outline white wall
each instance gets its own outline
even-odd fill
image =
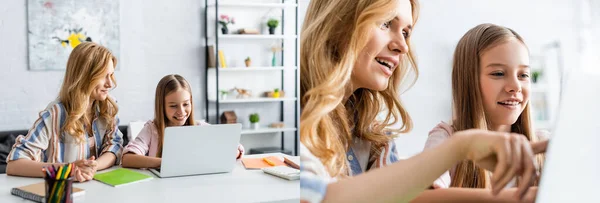
[[[419,78],[415,86],[401,96],[415,124],[412,132],[397,139],[399,153],[403,157],[411,156],[421,151],[427,137],[428,132],[440,121],[448,121],[451,116],[451,67],[452,55],[456,44],[462,35],[471,28],[482,23],[492,23],[506,26],[513,29],[524,37],[525,41],[533,54],[540,51],[538,47],[558,39],[562,43],[565,62],[567,68],[579,67],[578,26],[576,11],[578,1],[540,0],[485,0],[456,0],[452,1],[440,0],[428,0],[420,1],[421,7],[420,17],[413,34],[413,40],[417,54],[420,73]]]
[[[541,45],[558,39],[563,43],[567,68],[579,67],[578,46],[578,23],[576,19],[576,4],[581,1],[535,0],[520,1],[516,0],[457,0],[453,1],[435,0],[421,1],[422,8],[419,21],[414,32],[413,39],[419,60],[420,76],[415,86],[401,96],[414,121],[415,127],[411,133],[402,136],[397,140],[400,156],[409,156],[421,151],[429,130],[442,120],[447,120],[451,117],[450,68],[452,54],[455,44],[466,31],[478,24],[488,22],[507,26],[514,29],[524,37],[532,52]],[[119,85],[112,93],[120,102],[120,117],[123,123],[134,120],[146,120],[152,118],[153,97],[155,85],[161,77],[167,74],[176,73],[183,75],[193,86],[196,114],[200,117],[204,115],[203,92],[204,79],[203,18],[203,1],[182,0],[173,2],[159,1],[147,2],[140,0],[121,1],[121,54],[116,75]],[[28,71],[27,44],[26,1],[0,1],[0,103],[0,130],[28,129],[37,117],[37,113],[56,97],[64,73],[62,71],[36,72]],[[299,0],[299,21],[302,22],[308,0]],[[293,145],[292,139],[286,139],[286,148],[290,149]]]
[[[147,120],[153,118],[154,92],[157,82],[166,74],[176,73],[185,77],[193,87],[193,95],[198,98],[203,87],[201,82],[204,57],[201,38],[201,16],[202,6],[200,1],[187,0],[174,2],[160,1],[149,3],[139,0],[121,1],[121,26],[121,55],[118,59],[118,70],[115,74],[118,86],[111,94],[117,98],[120,108],[119,114],[122,124],[135,120]],[[56,98],[64,75],[64,71],[34,72],[28,70],[27,39],[26,1],[1,1],[0,6],[1,10],[0,15],[0,65],[2,69],[0,91],[0,130],[27,129],[37,119],[39,111],[43,110],[48,103]],[[202,99],[196,99],[195,104],[196,114],[202,115]]]
[[[175,1],[157,1],[127,0],[120,3],[121,54],[118,59],[118,70],[114,73],[119,86],[110,94],[117,98],[120,108],[119,115],[122,126],[131,121],[152,119],[156,84],[164,75],[176,73],[185,77],[192,86],[196,119],[204,119],[204,69],[205,63],[204,40],[204,1],[187,0]],[[0,1],[0,8],[0,87],[0,131],[28,129],[48,103],[56,98],[64,75],[64,71],[28,71],[26,0],[22,1]],[[258,139],[248,136],[242,136],[242,143],[251,142],[245,148],[280,145],[279,136],[262,135]],[[292,135],[286,135],[286,149],[292,149],[294,145]],[[300,1],[299,17],[304,15],[308,1]]]

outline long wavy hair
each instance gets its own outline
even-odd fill
[[[67,114],[65,123],[61,130],[73,136],[80,142],[85,139],[85,133],[92,134],[90,123],[92,119],[85,111],[91,106],[99,106],[99,119],[105,122],[108,127],[106,133],[111,133],[115,131],[112,127],[116,125],[116,115],[118,112],[118,107],[115,101],[109,96],[103,101],[96,100],[90,104],[90,97],[96,86],[100,80],[104,79],[108,64],[111,60],[116,68],[117,63],[117,59],[107,48],[92,42],[83,42],[74,48],[68,59],[66,70],[63,83],[59,93],[59,99],[66,109]],[[116,88],[116,81],[113,75],[111,78]]]
[[[413,85],[418,74],[415,55],[412,51],[410,41],[406,39],[410,51],[400,57],[401,64],[395,70],[389,81],[387,90],[379,91],[362,88],[355,91],[346,102],[342,103],[345,92],[349,89],[352,70],[361,51],[365,47],[373,29],[377,28],[377,24],[393,18],[396,13],[389,10],[396,6],[396,0],[312,0],[309,4],[302,30],[301,37],[300,63],[301,114],[300,139],[310,152],[320,159],[332,177],[348,175],[348,168],[345,154],[354,135],[372,143],[371,153],[380,153],[382,148],[399,133],[409,132],[412,128],[412,120],[399,99],[401,83],[406,82],[408,73],[412,71],[414,78],[409,86]],[[411,0],[413,25],[417,22],[419,7],[417,0]],[[398,129],[390,129],[391,125],[399,121],[403,123]],[[377,114],[384,111],[385,119],[377,121]]]
[[[480,61],[481,57],[487,50],[506,42],[511,39],[516,39],[525,45],[523,38],[512,29],[492,24],[481,24],[471,29],[462,37],[458,43],[454,53],[452,76],[453,114],[453,124],[454,130],[459,131],[470,129],[482,129],[489,130],[490,122],[486,117],[484,109],[482,91],[480,87]],[[471,161],[463,161],[456,165],[456,170],[452,178],[451,187],[482,188],[491,188],[490,176],[489,172],[477,166]],[[528,102],[523,111],[511,128],[511,132],[522,134],[526,136],[529,141],[537,141],[539,137],[535,136],[532,126],[530,108],[530,102]],[[544,158],[543,155],[536,155],[536,160],[541,170]]]
[[[169,94],[176,91],[182,89],[186,91],[190,94],[190,103],[191,111],[189,116],[184,124],[184,126],[196,125],[194,118],[194,111],[193,98],[192,94],[191,87],[187,81],[181,76],[176,74],[164,76],[159,82],[156,88],[155,99],[155,104],[154,123],[156,127],[158,134],[158,148],[157,157],[162,157],[162,152],[164,137],[164,130],[167,125],[168,120],[165,109],[165,97]]]

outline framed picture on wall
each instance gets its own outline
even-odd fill
[[[74,47],[85,41],[92,41],[107,47],[118,59],[120,42],[119,37],[120,28],[119,23],[120,15],[119,0],[64,0],[58,1],[36,0],[27,0],[28,29],[28,40],[29,70],[43,71],[50,70],[65,70],[67,61],[70,54]]]

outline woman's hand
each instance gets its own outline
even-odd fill
[[[467,140],[465,143],[464,152],[466,159],[472,160],[477,165],[485,169],[493,172],[492,179],[492,191],[495,196],[515,177],[521,176],[516,194],[520,199],[524,196],[529,188],[537,178],[535,157],[531,145],[524,135],[510,133],[496,132],[481,130],[465,130],[454,134],[462,137]]]
[[[91,158],[87,160],[83,159],[84,160],[78,160],[74,162],[73,163],[75,167],[73,172],[71,174],[72,177],[75,177],[76,181],[83,182],[90,180],[92,180],[97,170],[97,163],[94,156],[91,157]]]

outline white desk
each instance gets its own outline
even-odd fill
[[[74,183],[74,187],[85,188],[85,195],[74,198],[75,202],[160,202],[267,202],[271,201],[284,202],[299,202],[300,193],[298,180],[290,181],[266,174],[260,170],[246,170],[239,160],[231,173],[178,177],[161,179],[149,171],[132,169],[153,176],[153,180],[137,183],[116,188],[94,180],[83,183]],[[0,202],[30,202],[9,193],[12,188],[42,182],[42,178],[30,178],[10,176],[0,174]],[[274,154],[248,155],[244,157],[251,158],[270,156],[286,156],[299,164],[299,157],[292,157],[279,153]],[[98,172],[101,173],[121,167],[116,167]]]

